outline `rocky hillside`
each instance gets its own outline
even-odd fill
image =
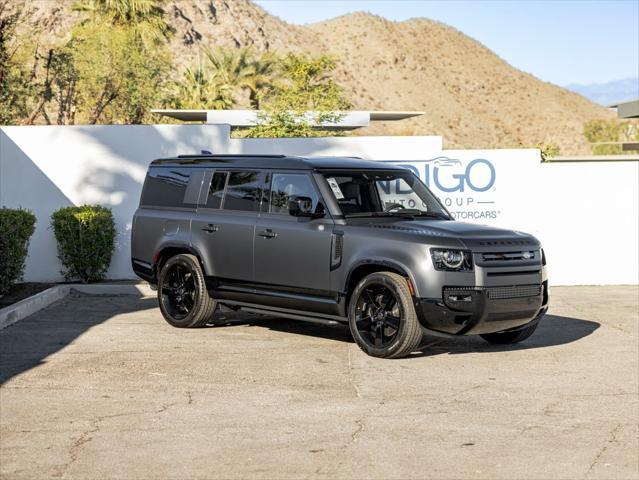
[[[176,34],[170,46],[175,55],[176,66],[193,61],[201,45],[254,46],[257,50],[327,52],[339,57],[341,66],[335,77],[348,91],[356,109],[418,110],[427,112],[424,116],[400,122],[375,125],[359,132],[366,134],[443,135],[447,148],[478,148],[532,146],[539,142],[558,144],[563,153],[588,153],[589,149],[581,135],[584,122],[591,119],[612,117],[608,111],[578,95],[513,68],[481,44],[450,27],[430,20],[414,19],[404,22],[394,22],[365,13],[357,13],[306,26],[293,26],[271,15],[248,0],[169,0],[164,5]],[[71,0],[56,1],[32,0],[31,22],[49,35],[60,38],[67,34],[77,14],[70,14]]]

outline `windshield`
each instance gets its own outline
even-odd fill
[[[390,172],[378,171],[354,172],[327,172],[323,174],[345,217],[385,216],[424,217],[450,219],[449,215],[436,198],[420,180],[411,172],[407,170]]]

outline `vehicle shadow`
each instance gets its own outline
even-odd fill
[[[601,326],[594,321],[555,315],[546,315],[541,321],[535,333],[528,339],[518,344],[508,345],[498,345],[490,344],[477,335],[452,338],[425,336],[421,348],[411,354],[410,358],[446,354],[459,354],[475,352],[496,352],[522,350],[555,346],[575,342],[591,334]],[[227,323],[216,324],[213,328],[223,328],[227,325],[235,325],[239,324],[294,334],[317,337],[337,341],[350,343],[354,342],[347,325],[326,326],[302,321],[256,315],[239,314],[225,311],[222,317]]]

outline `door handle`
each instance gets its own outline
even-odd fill
[[[201,229],[201,230],[206,232],[209,233],[213,233],[218,231],[219,229],[219,227],[217,225],[213,224],[208,224],[207,226]]]
[[[264,238],[268,239],[277,237],[277,233],[273,232],[271,229],[267,229],[262,231],[258,234],[258,235]]]

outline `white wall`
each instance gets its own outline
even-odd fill
[[[459,219],[528,231],[539,237],[547,249],[553,284],[618,284],[638,283],[638,162],[540,164],[537,150],[476,150],[442,151],[441,137],[354,137],[299,139],[229,139],[229,127],[217,125],[159,125],[155,126],[44,126],[0,128],[0,206],[29,208],[36,214],[38,225],[30,246],[25,277],[26,281],[51,281],[60,279],[55,242],[49,224],[51,213],[61,206],[97,202],[112,208],[119,233],[117,250],[108,274],[110,278],[132,278],[129,255],[131,218],[136,208],[147,165],[153,158],[209,150],[216,153],[281,153],[295,155],[349,155],[410,165],[449,206]]]
[[[639,284],[639,161],[604,162],[540,163],[538,150],[517,150],[445,150],[441,153],[450,162],[439,161],[438,179],[441,186],[448,188],[464,183],[464,191],[445,192],[438,188],[434,173],[436,161],[408,162],[420,175],[459,220],[475,223],[482,223],[529,232],[538,237],[544,246],[549,264],[550,282],[555,285]],[[490,185],[491,173],[486,161],[494,167],[494,183],[485,191],[472,191],[464,175],[470,161],[481,159],[469,169],[470,183],[481,189]],[[425,176],[426,165],[429,165],[430,179]]]

